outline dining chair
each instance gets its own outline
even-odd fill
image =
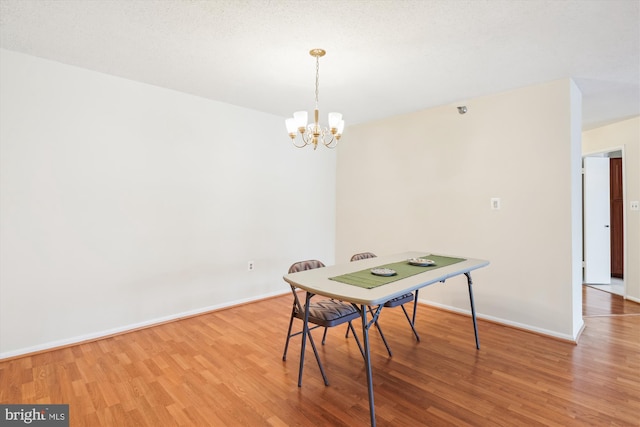
[[[360,318],[360,314],[355,307],[351,304],[328,298],[324,298],[316,301],[309,302],[309,308],[308,323],[316,326],[307,328],[307,334],[322,375],[326,385],[329,385],[315,345],[311,331],[320,327],[324,327],[324,331],[321,344],[325,344],[326,337],[328,328],[338,326],[345,323],[348,324],[347,328],[352,331],[359,349],[364,358],[364,351],[352,324],[352,320]],[[292,333],[293,320],[296,318],[304,321],[305,315],[305,301],[301,302],[298,294],[297,289],[294,285],[290,285],[294,297],[292,310],[282,360],[286,361],[287,352],[290,339],[295,336],[301,335],[303,331]],[[289,269],[289,274],[312,269],[326,267],[321,261],[315,260],[307,260],[294,263]],[[310,298],[309,294],[306,298]]]
[[[384,307],[392,308],[400,306],[401,307],[410,326],[417,340],[420,341],[420,338],[415,328],[415,321],[417,306],[418,290],[415,290],[415,297],[413,293],[408,293],[392,299],[386,302],[383,306]],[[351,258],[351,262],[365,259],[374,258],[377,256],[370,252],[355,253]],[[410,317],[404,305],[414,300],[412,317]],[[390,355],[392,354],[382,332],[378,326],[378,329]]]

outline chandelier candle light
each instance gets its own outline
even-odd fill
[[[299,111],[294,113],[294,117],[287,119],[285,123],[289,135],[294,145],[298,148],[302,148],[312,143],[315,151],[319,142],[329,148],[334,148],[341,136],[344,128],[344,120],[342,120],[342,114],[334,112],[328,113],[329,128],[323,127],[319,124],[318,93],[319,93],[319,58],[327,53],[322,49],[313,49],[308,53],[316,59],[315,102],[314,119],[314,123],[308,124],[308,115],[306,111]],[[299,133],[300,141],[296,138]]]

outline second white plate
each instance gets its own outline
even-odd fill
[[[407,260],[409,264],[417,266],[426,266],[435,265],[435,263],[433,260],[422,258],[412,258]]]

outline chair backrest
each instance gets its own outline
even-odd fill
[[[297,262],[291,265],[288,272],[289,274],[318,268],[325,267],[325,264],[318,260],[306,260]],[[302,313],[304,312],[303,305],[299,299],[296,291],[296,287],[292,284],[290,284],[291,289],[294,297],[294,312]]]
[[[293,273],[312,269],[324,267],[326,266],[320,261],[316,260],[305,260],[307,261],[302,261],[294,263],[289,269],[288,273]]]
[[[364,259],[373,258],[377,257],[376,256],[376,255],[370,252],[362,252],[364,253],[359,253],[352,256],[350,261],[356,261]]]

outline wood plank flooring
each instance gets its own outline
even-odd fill
[[[309,348],[302,389],[297,387],[299,336],[293,339],[286,363],[281,360],[292,297],[284,296],[71,347],[0,362],[0,403],[70,403],[70,426],[365,426],[370,424],[363,362],[353,338],[344,339],[344,327],[331,329],[320,351],[331,386],[325,387]],[[479,320],[481,350],[476,352],[470,318],[420,305],[416,325],[423,341],[417,344],[400,309],[385,310],[380,320],[395,356],[390,359],[376,331],[371,332],[373,371],[378,426],[638,426],[640,417],[640,306],[586,286],[584,292],[586,327],[577,345]]]
[[[618,295],[587,286],[583,286],[583,317],[619,315],[635,315],[640,314],[640,304],[626,300]]]

